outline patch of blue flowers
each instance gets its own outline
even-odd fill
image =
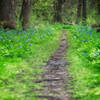
[[[77,47],[77,52],[79,56],[80,54],[80,57],[85,58],[86,58],[90,65],[92,66],[96,66],[100,64],[100,59],[99,61],[100,57],[100,33],[96,33],[96,30],[91,28],[90,26],[76,26],[75,31],[73,33],[73,38],[74,44],[76,41]]]
[[[0,32],[0,56],[20,56],[26,53],[31,51],[31,48],[35,45],[45,42],[46,42],[53,39],[54,35],[55,37],[54,31],[53,29],[45,28],[44,29],[38,28],[33,28],[35,29],[31,29],[24,31],[20,32],[15,30],[13,31],[9,31],[5,32],[5,31],[1,29]]]
[[[78,27],[76,30],[77,32],[76,36],[81,39],[82,42],[90,41],[91,39],[94,40],[99,38],[100,36],[96,36],[95,33],[96,35],[96,31],[90,27],[88,26],[80,26],[82,27]]]

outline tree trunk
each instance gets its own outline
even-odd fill
[[[55,0],[54,6],[55,12],[54,17],[54,21],[57,22],[62,22],[61,11],[62,13],[62,6],[65,1],[66,0],[57,0],[56,2]]]
[[[22,21],[22,25],[23,29],[27,29],[29,26],[29,22],[31,11],[31,0],[23,0],[22,9],[20,17]]]
[[[99,16],[100,14],[100,0],[97,0],[97,10]]]
[[[82,10],[82,0],[78,0],[77,13],[77,19],[76,23],[79,23],[81,18]]]
[[[87,12],[86,8],[86,4],[88,4],[86,2],[88,1],[84,0],[83,1],[83,7],[82,16],[83,22],[86,22],[87,15],[86,10]]]
[[[15,18],[15,14],[16,4],[16,0],[0,0],[0,25],[1,25],[7,28],[15,28],[17,24]]]
[[[77,17],[80,18],[81,17],[82,7],[82,0],[78,0],[78,4],[77,13]]]
[[[86,10],[87,12],[86,6],[87,2],[86,4],[86,0],[78,0],[78,4],[77,13],[77,22],[75,23],[79,23],[81,18],[82,18],[82,21],[84,25],[86,22],[87,15]]]

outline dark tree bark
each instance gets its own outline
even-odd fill
[[[78,0],[77,11],[77,16],[76,23],[77,25],[80,21],[82,13],[82,0]]]
[[[21,13],[20,18],[22,21],[22,25],[23,29],[27,29],[29,26],[29,22],[31,11],[31,4],[32,0],[23,0],[22,9]]]
[[[100,16],[100,0],[97,0],[97,11]]]
[[[83,22],[86,22],[87,14],[86,10],[87,12],[86,8],[87,4],[86,6],[87,2],[86,4],[87,0],[83,0],[83,5],[82,16]]]
[[[57,0],[56,2],[55,0],[54,6],[55,12],[54,17],[54,21],[57,22],[62,22],[61,11],[62,13],[62,6],[65,1],[66,0]]]
[[[16,0],[0,0],[0,25],[1,25],[8,28],[15,28],[17,24],[15,18],[15,14],[16,4]]]
[[[80,18],[81,17],[82,9],[82,0],[78,0],[78,4],[77,11],[77,17]]]
[[[85,24],[86,22],[87,15],[86,10],[87,12],[86,6],[87,2],[86,4],[86,0],[78,0],[77,15],[77,19],[76,23],[79,23],[81,18],[82,18],[83,23]]]

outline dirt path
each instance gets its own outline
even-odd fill
[[[44,90],[40,90],[40,94],[41,92],[42,96],[38,95],[40,96],[36,96],[41,100],[73,100],[71,99],[69,94],[67,94],[67,85],[68,73],[66,69],[66,67],[68,64],[66,61],[66,59],[64,59],[64,56],[66,56],[66,51],[68,47],[68,43],[66,41],[66,32],[64,32],[64,34],[62,38],[61,43],[58,49],[51,57],[47,64],[44,68],[46,71],[45,73],[41,75],[41,76],[43,80],[39,81],[36,81],[37,84],[43,83],[44,85]]]

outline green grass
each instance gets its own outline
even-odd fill
[[[100,49],[99,47],[100,43],[100,33],[96,33],[96,31],[92,29],[88,26],[72,26],[68,31],[68,39],[70,45],[69,49],[67,53],[67,60],[68,58],[71,64],[69,68],[70,75],[73,79],[71,81],[71,86],[70,84],[69,88],[74,88],[71,90],[69,89],[69,92],[73,93],[73,98],[76,100],[100,100],[100,67]]]
[[[38,99],[34,96],[41,93],[37,92],[33,91],[36,89],[42,89],[43,84],[37,84],[32,81],[37,80],[41,80],[40,76],[38,75],[46,71],[44,70],[43,70],[42,66],[46,65],[46,61],[48,61],[51,54],[53,54],[59,46],[61,34],[63,34],[57,29],[53,27],[55,26],[48,26],[50,27],[37,28],[39,29],[31,30],[24,31],[25,33],[17,31],[8,31],[6,32],[2,29],[0,32],[0,54],[0,100],[36,100]],[[29,39],[31,39],[27,42],[25,42]],[[34,35],[31,34],[34,33]]]
[[[92,29],[88,26],[81,26],[77,25],[73,26],[69,25],[61,25],[58,24],[46,27],[41,25],[41,29],[39,25],[37,28],[26,30],[21,32],[17,31],[9,31],[5,32],[2,28],[0,32],[1,33],[0,38],[0,100],[36,100],[38,99],[34,97],[39,94],[42,95],[37,91],[34,90],[39,89],[43,89],[43,84],[38,84],[34,83],[34,80],[41,80],[41,79],[38,74],[44,73],[43,66],[45,66],[47,61],[48,61],[50,56],[56,51],[59,45],[62,33],[61,32],[62,28],[68,31],[67,38],[70,45],[69,49],[67,53],[67,58],[71,64],[69,68],[70,76],[73,78],[70,83],[69,88],[74,88],[71,90],[69,90],[69,92],[74,93],[73,98],[76,100],[99,100],[100,96],[100,45],[99,47],[100,41],[100,33],[96,33],[96,31]]]

